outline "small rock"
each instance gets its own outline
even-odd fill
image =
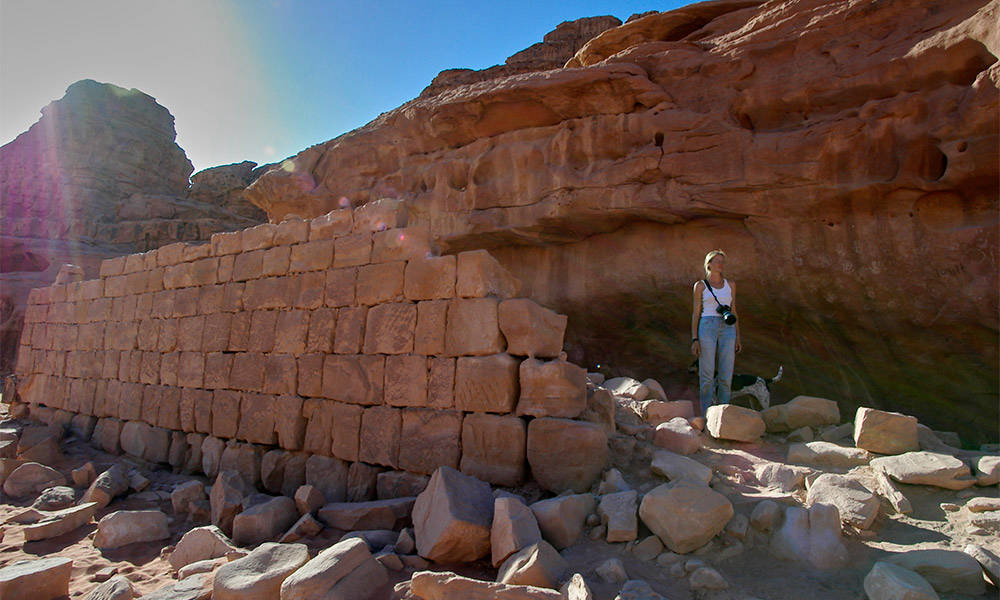
[[[969,500],[965,506],[969,511],[979,513],[979,512],[996,511],[1000,510],[1000,498],[990,497],[977,497]]]
[[[170,537],[167,518],[166,514],[158,510],[142,510],[140,511],[115,511],[105,516],[98,522],[97,533],[94,539],[94,546],[103,550],[112,549],[134,543],[159,540]]]
[[[688,419],[681,417],[676,417],[656,426],[653,441],[654,445],[672,452],[683,455],[690,455],[701,449],[703,444],[700,432],[689,424]]]
[[[281,591],[282,582],[310,560],[307,546],[300,544],[281,544],[268,542],[261,545],[245,556],[221,566],[215,573],[211,600],[273,600],[282,596]]]
[[[655,535],[651,535],[632,546],[631,551],[639,560],[650,561],[658,557],[663,550],[663,545],[660,539]]]
[[[395,529],[398,523],[408,521],[415,504],[415,498],[394,498],[389,499],[360,502],[345,502],[331,503],[324,506],[318,512],[319,520],[331,527],[348,531],[379,529]]]
[[[532,511],[519,500],[515,498],[501,497],[494,500],[494,513],[490,536],[492,565],[497,568],[511,555],[542,540],[541,533],[536,519]],[[410,552],[399,549],[404,553]]]
[[[76,487],[87,487],[95,480],[97,476],[95,468],[92,462],[88,462],[81,467],[72,470],[71,477]]]
[[[14,469],[3,483],[2,490],[8,495],[15,498],[22,498],[36,494],[50,487],[61,486],[66,483],[65,477],[57,471],[45,465],[35,462],[26,462]]]
[[[300,515],[310,514],[314,514],[326,503],[324,495],[314,486],[306,484],[301,486],[296,490],[294,498],[297,509]]]
[[[801,427],[788,434],[787,439],[788,442],[810,442],[814,440],[814,435],[813,430],[809,427]]]
[[[719,572],[712,568],[707,566],[696,569],[691,575],[689,581],[690,587],[695,590],[722,590],[727,589],[729,585]]]
[[[150,482],[148,478],[147,478],[138,471],[133,470],[128,473],[129,484],[130,488],[136,492],[141,492],[149,486]]]
[[[230,470],[220,471],[210,491],[211,522],[218,527],[225,533],[232,533],[233,527],[233,519],[244,509],[244,499],[248,491],[246,484],[238,472]]]
[[[91,577],[91,581],[97,582],[101,583],[106,581],[118,573],[118,567],[110,566],[101,569],[95,573]]]
[[[137,592],[133,584],[127,577],[121,576],[115,576],[107,579],[100,585],[91,590],[86,600],[132,600],[137,597]]]
[[[992,455],[978,457],[975,462],[975,475],[977,479],[977,485],[983,486],[996,485],[1000,482],[1000,456]]]
[[[205,498],[205,493],[204,484],[198,480],[190,480],[177,485],[171,493],[170,499],[174,514],[179,515],[185,514],[189,512],[189,507],[191,502]]]
[[[683,555],[678,554],[671,551],[667,551],[660,554],[656,559],[658,565],[663,566],[672,565],[679,562],[684,558]]]
[[[0,598],[7,600],[47,600],[67,596],[73,561],[72,559],[56,556],[37,559],[17,561],[0,569]]]
[[[596,502],[594,496],[590,494],[575,494],[548,499],[534,503],[530,507],[536,519],[543,538],[559,550],[574,544],[583,532],[585,521],[594,510]]]
[[[300,517],[282,537],[278,541],[281,543],[290,543],[298,541],[302,539],[316,536],[322,531],[323,525],[310,514],[306,513]]]
[[[416,547],[415,544],[414,532],[412,528],[405,528],[400,531],[395,544],[396,549],[398,553],[405,555],[413,553]]]
[[[957,504],[946,502],[940,504],[941,509],[946,512],[955,512],[959,511],[961,507]]]
[[[899,599],[912,600],[938,600],[938,596],[930,584],[918,574],[908,569],[886,562],[878,561],[864,579],[864,590],[870,600],[895,600]]]
[[[773,500],[763,500],[758,502],[751,514],[750,520],[750,524],[755,530],[766,533],[771,531],[778,523],[780,516],[780,508]]]
[[[879,513],[880,503],[875,494],[862,485],[859,481],[849,476],[827,473],[819,476],[809,488],[805,505],[810,506],[816,503],[823,503],[832,504],[837,507],[842,521],[859,529],[868,529],[872,524]]]
[[[598,489],[598,494],[601,495],[619,492],[624,492],[633,489],[628,484],[619,470],[615,468],[610,468],[604,475]]]
[[[183,567],[177,571],[177,577],[179,581],[193,575],[203,573],[209,573],[230,562],[227,557],[218,557],[218,558],[202,560],[191,563]]]
[[[562,594],[554,590],[524,586],[515,586],[494,582],[477,580],[463,577],[451,572],[439,572],[423,571],[414,574],[410,582],[410,597],[443,599],[498,599],[502,598],[512,600],[565,600]]]
[[[707,486],[682,481],[675,484],[666,484],[656,487],[644,496],[639,509],[639,516],[649,529],[661,539],[665,546],[678,553],[688,553],[704,545],[722,530],[734,514],[732,505],[727,498]]]
[[[404,564],[398,555],[394,553],[381,553],[374,556],[375,560],[385,568],[394,571],[400,571],[404,569]]]
[[[23,530],[25,541],[34,541],[56,537],[75,530],[87,523],[93,518],[98,508],[97,503],[89,502],[46,514],[34,524],[25,526]]]
[[[822,441],[816,441],[805,443],[796,443],[789,446],[787,457],[788,463],[824,468],[848,468],[868,464],[871,459],[869,452],[863,449],[843,447],[833,443]]]
[[[525,585],[556,589],[568,566],[558,551],[545,541],[539,541],[512,554],[500,567],[497,578],[498,582],[511,585]]]
[[[588,530],[588,538],[592,540],[596,540],[603,539],[606,535],[606,531],[607,529],[605,525],[598,525]]]
[[[103,472],[94,480],[81,499],[81,503],[86,502],[96,502],[100,508],[106,507],[114,498],[127,492],[129,488],[128,480],[123,469],[119,465],[115,465]]]
[[[665,600],[661,595],[652,590],[649,584],[642,580],[628,580],[622,587],[615,599],[616,600]]]
[[[637,509],[638,493],[634,490],[602,495],[597,509],[603,524],[607,526],[607,539],[608,543],[633,541],[637,538],[638,525],[636,513]]]
[[[629,579],[622,561],[616,558],[611,558],[600,564],[595,570],[596,574],[604,581],[608,583],[621,583]]]
[[[40,510],[49,511],[60,510],[72,506],[75,502],[75,492],[72,487],[64,486],[53,486],[42,491],[41,493],[32,505],[32,507]]]
[[[265,541],[272,541],[288,530],[298,519],[299,515],[294,500],[285,496],[277,496],[252,506],[235,516],[233,520],[233,542],[240,546],[254,546]]]
[[[1000,558],[993,552],[981,546],[970,544],[965,546],[963,551],[970,556],[977,560],[994,586],[1000,585]]]
[[[653,455],[651,466],[653,473],[666,477],[672,482],[684,480],[707,485],[711,481],[712,469],[690,458],[664,450],[657,450]]]
[[[168,562],[175,571],[179,571],[183,567],[192,563],[226,556],[231,552],[238,550],[219,528],[213,525],[209,525],[192,529],[183,535],[168,558]]]
[[[765,424],[758,411],[731,404],[723,404],[709,407],[706,414],[706,429],[713,438],[745,442],[753,442],[759,439],[765,432]]]

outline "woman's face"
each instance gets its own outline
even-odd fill
[[[724,273],[725,261],[725,257],[721,255],[717,255],[708,262],[711,273]]]

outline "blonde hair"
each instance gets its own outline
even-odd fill
[[[721,256],[725,258],[725,254],[723,250],[719,249],[715,249],[708,252],[705,257],[704,262],[704,270],[707,277],[710,273],[709,264],[711,260],[717,256]]]

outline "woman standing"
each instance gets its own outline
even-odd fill
[[[723,250],[712,250],[705,256],[704,267],[706,278],[695,283],[693,292],[692,333],[692,353],[699,358],[699,394],[702,416],[706,415],[707,409],[714,404],[729,404],[735,354],[741,350],[739,324],[737,319],[735,283],[724,278],[725,256]],[[719,307],[727,304],[733,317],[725,318]]]

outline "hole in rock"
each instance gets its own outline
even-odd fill
[[[658,147],[662,147],[664,142],[664,134],[661,132],[657,132],[654,137],[654,144]]]

